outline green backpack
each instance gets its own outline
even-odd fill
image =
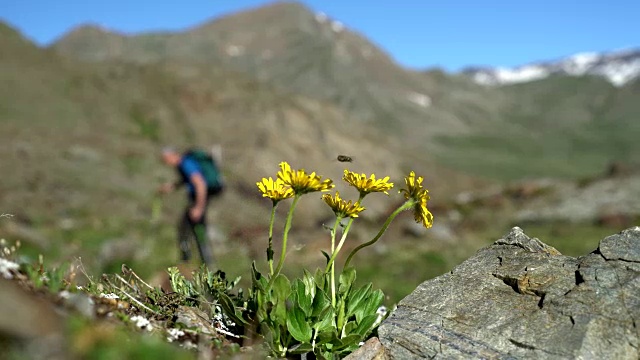
[[[221,193],[224,188],[223,180],[219,169],[214,159],[208,152],[198,149],[192,149],[183,154],[193,159],[197,162],[208,187],[208,192],[213,195]]]

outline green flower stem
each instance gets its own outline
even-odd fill
[[[399,207],[389,216],[376,236],[370,241],[362,244],[355,248],[350,254],[347,259],[345,263],[344,268],[348,267],[353,256],[360,250],[377,242],[387,229],[390,224],[397,215],[401,212],[409,209],[415,205],[415,201],[410,197],[404,204]]]
[[[283,266],[285,260],[287,244],[289,230],[290,230],[294,210],[297,203],[301,195],[302,194],[296,194],[290,207],[287,217],[284,230],[283,236],[283,240],[282,249],[278,265],[269,283],[270,286],[273,280],[280,272]]]
[[[332,305],[334,308],[336,304],[335,287],[335,259],[337,255],[341,249],[345,241],[350,228],[355,218],[351,217],[346,227],[343,232],[341,239],[335,252],[333,253],[329,263],[331,267],[332,277],[331,276],[332,288]]]
[[[332,251],[332,255],[327,266],[325,270],[325,273],[329,271],[334,266],[337,255],[341,249],[346,239],[347,235],[354,220],[354,219],[352,216],[344,230],[340,241],[335,251]]]
[[[269,266],[270,271],[270,275],[273,276],[273,258],[274,252],[272,247],[273,241],[273,228],[275,219],[276,207],[277,209],[278,202],[274,202],[272,208],[270,219],[269,237],[268,241],[267,258]]]
[[[325,270],[325,273],[331,270],[331,279],[332,301],[332,305],[334,308],[336,304],[335,291],[335,259],[340,251],[345,241],[351,226],[355,218],[354,217],[350,217],[349,221],[343,232],[342,236],[337,248],[334,251],[335,234],[335,230],[342,219],[342,217],[338,216],[332,232],[332,254],[330,259]],[[367,195],[361,193],[356,205],[359,205],[363,199]]]
[[[332,252],[332,255],[335,250],[335,238],[337,226],[338,226],[342,218],[343,217],[337,216],[334,225],[331,229],[331,254]]]
[[[328,262],[325,272],[326,273],[331,269],[331,280],[332,300],[332,304],[335,308],[335,267],[333,266],[335,255],[337,252],[335,248],[335,240],[336,230],[342,220],[342,216],[337,216],[333,227],[331,230],[331,257]]]

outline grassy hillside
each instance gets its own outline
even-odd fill
[[[209,220],[212,224],[216,258],[221,266],[233,276],[243,275],[247,280],[250,260],[263,258],[271,202],[260,197],[254,183],[264,176],[275,176],[279,162],[284,160],[334,179],[344,196],[353,196],[340,181],[345,166],[355,171],[391,176],[399,187],[403,177],[410,169],[424,175],[435,202],[443,202],[458,190],[480,182],[437,165],[425,154],[411,152],[401,145],[401,139],[386,136],[375,127],[363,127],[348,114],[333,104],[286,92],[220,65],[166,61],[152,64],[129,63],[122,60],[111,60],[98,63],[76,61],[36,47],[6,26],[0,44],[0,81],[11,86],[0,89],[0,149],[4,155],[0,164],[3,176],[0,182],[0,210],[14,216],[0,221],[0,237],[22,240],[24,254],[34,257],[41,253],[54,262],[82,257],[89,272],[114,271],[125,262],[147,277],[174,263],[178,257],[173,228],[183,207],[183,194],[174,194],[160,201],[153,196],[160,182],[173,179],[175,174],[161,165],[157,152],[165,143],[180,146],[221,144],[223,151],[223,171],[228,183],[228,191],[212,204]],[[297,259],[291,259],[294,264],[321,264],[322,260],[318,247],[326,245],[327,235],[322,225],[332,214],[317,195],[301,199],[294,225]],[[375,234],[379,220],[400,197],[394,192],[391,200],[384,196],[369,199],[362,226],[354,229],[354,239],[362,241]],[[405,246],[415,240],[398,225],[388,233],[392,246]],[[348,154],[356,160],[352,163],[341,163],[336,160],[338,154]],[[153,206],[161,206],[160,218],[151,223]],[[432,242],[416,248],[416,254],[429,251]],[[401,218],[411,224],[410,213]],[[446,271],[446,263],[433,272]],[[280,216],[287,214],[282,206]]]
[[[632,163],[640,163],[640,145],[633,136],[640,128],[637,117],[640,112],[640,104],[632,100],[633,94],[637,94],[638,81],[617,89],[603,79],[592,77],[552,77],[547,79],[521,84],[502,87],[500,91],[510,94],[509,103],[496,115],[504,118],[504,124],[482,129],[477,133],[466,136],[443,136],[440,142],[450,150],[439,154],[442,161],[477,174],[504,179],[516,179],[524,177],[554,177],[577,178],[589,176],[602,171],[612,162],[617,161]]]

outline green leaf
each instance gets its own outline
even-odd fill
[[[276,324],[283,325],[283,327],[286,323],[287,311],[286,304],[286,300],[282,301],[279,301],[275,303],[271,311],[271,317],[272,321]]]
[[[272,353],[277,354],[281,354],[283,347],[280,341],[280,329],[278,326],[274,327],[269,326],[263,322],[260,327],[260,332],[263,336],[268,347]]]
[[[339,359],[339,356],[337,359],[336,357],[332,351],[333,350],[328,350],[330,351],[320,351],[320,359],[325,360],[330,360]]]
[[[327,264],[327,266],[329,262],[331,257],[330,256],[328,253],[322,250],[321,251],[322,253],[326,259]]]
[[[338,329],[341,329],[347,317],[345,317],[345,303],[343,298],[339,298],[337,302],[337,323],[336,325]]]
[[[357,323],[354,321],[350,321],[348,322],[347,322],[344,328],[344,334],[348,335],[352,334],[357,327]]]
[[[294,305],[292,309],[287,313],[287,328],[290,334],[297,340],[301,342],[310,342],[312,335],[312,329],[306,320],[305,315],[303,310],[297,306]]]
[[[318,288],[316,290],[316,294],[313,300],[312,307],[312,311],[311,316],[316,317],[328,307],[330,307],[331,303],[330,299],[323,290]]]
[[[347,318],[348,318],[355,314],[356,310],[364,305],[364,300],[367,298],[372,287],[371,283],[365,285],[350,293],[347,299],[347,303],[346,314]]]
[[[288,353],[293,354],[302,354],[306,353],[311,352],[314,350],[312,345],[309,343],[302,343],[297,345],[296,345],[289,349]]]
[[[338,344],[334,347],[334,352],[337,352],[346,349],[350,347],[357,347],[362,338],[363,337],[357,334],[352,334],[340,339],[340,340]]]
[[[337,329],[333,327],[330,328],[323,331],[318,331],[318,333],[316,337],[316,344],[323,344],[336,343],[339,341]]]
[[[237,311],[231,299],[227,294],[220,292],[218,299],[226,315],[233,320],[236,324],[248,324],[248,322],[243,319],[241,313]]]
[[[379,289],[369,293],[368,297],[363,301],[362,306],[358,308],[355,312],[356,320],[360,323],[361,319],[371,314],[377,314],[377,311],[381,304],[384,297],[384,293]]]
[[[257,269],[255,261],[253,261],[252,264],[251,268],[252,270],[252,278],[255,280],[259,279],[262,275],[260,273]]]
[[[290,297],[292,301],[298,305],[304,312],[307,317],[311,316],[311,310],[313,298],[305,292],[305,285],[300,279],[296,279],[293,283],[291,289],[292,287],[292,293],[293,297]]]
[[[325,290],[324,286],[327,281],[327,274],[321,269],[316,269],[316,273],[314,277],[314,279],[318,288],[318,289],[322,289]]]
[[[268,284],[267,279],[263,276],[261,274],[256,268],[255,264],[255,260],[252,264],[252,280],[253,286],[260,290],[260,291],[265,292]]]
[[[372,329],[373,326],[379,315],[375,314],[370,314],[372,315],[365,316],[358,324],[357,328],[353,330],[355,334],[356,333],[364,337],[367,336]]]
[[[313,275],[308,271],[305,268],[302,280],[305,286],[305,293],[310,296],[312,300],[315,296],[316,292],[316,287]]]
[[[312,326],[318,333],[326,331],[330,329],[334,329],[335,327],[334,320],[335,316],[335,312],[331,306],[327,306],[319,315],[316,322]]]
[[[278,274],[273,280],[272,289],[271,287],[272,295],[272,300],[275,302],[281,301],[284,302],[290,294],[291,290],[291,286],[290,282],[286,276],[282,274]]]
[[[356,272],[355,268],[351,267],[348,268],[343,270],[339,278],[339,293],[342,294],[348,293],[352,285],[356,278]]]

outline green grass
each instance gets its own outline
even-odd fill
[[[130,117],[133,122],[137,127],[138,134],[144,138],[154,143],[158,143],[161,137],[160,134],[161,127],[157,120],[147,114],[147,111],[143,105],[139,104],[133,104],[130,109]]]
[[[420,251],[404,251],[400,249],[393,249],[384,255],[370,254],[355,262],[358,277],[357,281],[363,284],[371,281],[375,287],[384,291],[386,298],[385,303],[390,304],[396,303],[413,291],[420,283],[443,274],[453,268],[452,257],[448,252]]]
[[[624,160],[632,158],[630,154],[637,146],[632,144],[629,140],[605,142],[606,141],[590,142],[582,139],[561,134],[555,136],[550,134],[543,134],[535,138],[529,136],[507,137],[477,135],[465,137],[443,137],[438,141],[447,149],[437,154],[439,161],[460,170],[489,178],[508,181],[536,177],[549,177],[574,179],[601,173],[611,161],[620,159]]]

